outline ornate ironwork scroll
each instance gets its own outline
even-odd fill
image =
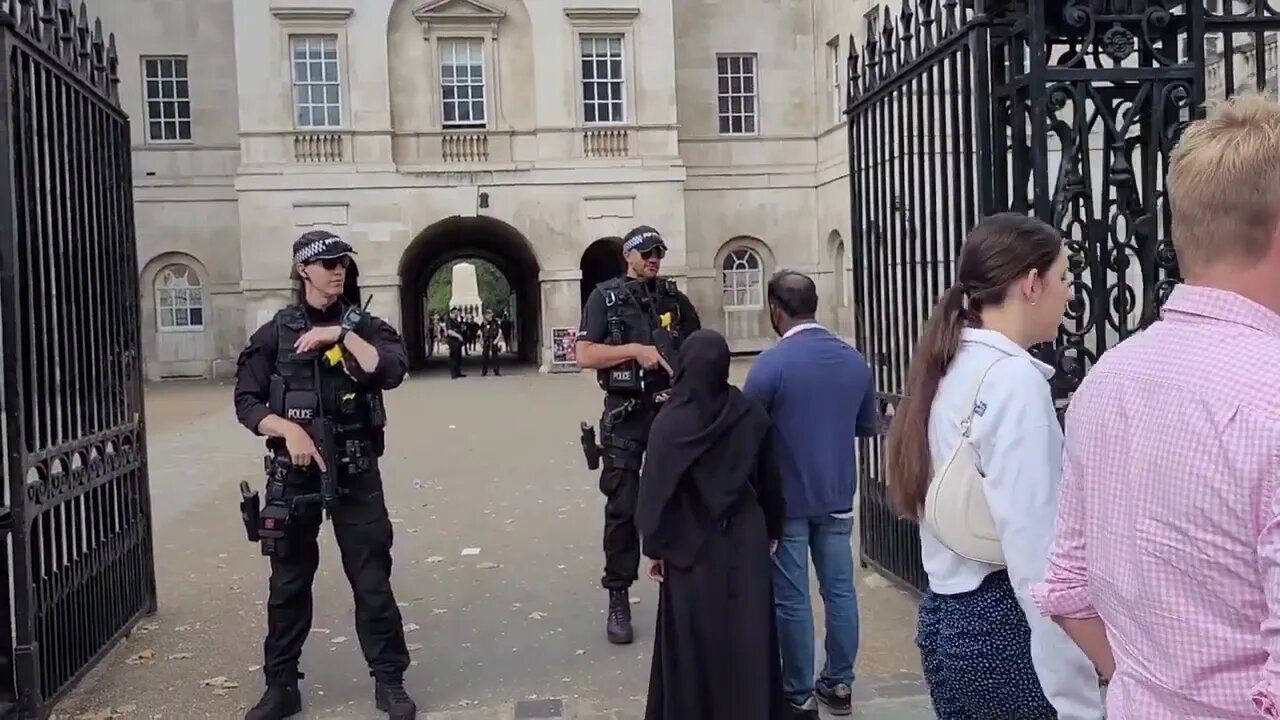
[[[1179,278],[1166,185],[1169,157],[1187,121],[1203,115],[1205,101],[1254,90],[1280,99],[1280,11],[1275,0],[968,0],[905,0],[899,14],[888,15],[849,57],[848,108],[857,342],[873,364],[886,411],[902,398],[911,351],[934,302],[951,281],[955,257],[965,233],[984,215],[1007,210],[1034,214],[1061,229],[1068,249],[1072,296],[1056,341],[1035,350],[1057,370],[1052,387],[1063,406],[1095,361],[1109,348],[1151,323]],[[888,506],[880,441],[863,443],[859,457],[863,558],[910,586],[924,588],[914,525],[896,518]]]

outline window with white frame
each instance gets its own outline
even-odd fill
[[[439,41],[442,109],[442,123],[445,127],[466,128],[482,128],[486,126],[486,99],[483,54],[483,41],[479,39],[443,39]]]
[[[755,134],[757,128],[756,55],[740,54],[738,55],[721,55],[717,56],[719,130],[721,134]]]
[[[763,265],[759,255],[749,248],[740,247],[727,254],[723,262],[723,308],[728,309],[760,309],[763,305]]]
[[[581,57],[581,76],[583,100],[583,119],[585,123],[621,123],[626,121],[623,36],[619,34],[582,35],[580,39]]]
[[[198,330],[203,328],[203,299],[201,282],[193,268],[183,264],[172,264],[162,269],[155,278],[155,291],[158,326],[160,330]]]
[[[192,138],[191,105],[187,56],[143,57],[143,66],[147,141],[154,143],[189,142]]]
[[[837,35],[828,42],[829,62],[829,82],[831,97],[832,113],[832,122],[838,124],[843,121],[844,117],[845,94],[842,87],[840,74],[842,63],[840,48],[840,37]]]
[[[294,35],[290,39],[293,74],[293,86],[296,124],[298,128],[333,128],[342,126],[341,99],[341,84],[339,71],[338,40],[336,35]]]

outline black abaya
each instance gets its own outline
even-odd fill
[[[773,602],[769,541],[780,536],[783,513],[780,482],[772,452],[770,425],[766,412],[728,384],[728,348],[722,336],[712,331],[698,331],[685,340],[669,406],[659,414],[650,437],[637,518],[647,556],[665,561],[645,720],[781,720],[785,713]]]

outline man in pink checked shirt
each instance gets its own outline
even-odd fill
[[[1032,589],[1040,611],[1055,618],[1110,680],[1108,720],[1229,720],[1280,716],[1280,105],[1249,96],[1222,105],[1211,119],[1191,124],[1173,155],[1169,177],[1175,247],[1186,284],[1175,289],[1163,308],[1161,320],[1104,355],[1075,394],[1068,413],[1057,535],[1045,581]]]

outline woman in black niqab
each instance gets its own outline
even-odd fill
[[[771,546],[781,535],[783,508],[780,480],[773,457],[771,423],[766,411],[728,382],[730,355],[725,338],[712,330],[700,330],[686,338],[669,400],[652,425],[639,492],[636,520],[650,576],[661,583],[657,625],[645,720],[780,720],[785,714],[773,603]]]

